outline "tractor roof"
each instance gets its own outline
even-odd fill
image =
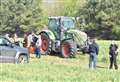
[[[52,16],[48,18],[51,19],[62,19],[67,18],[76,19],[74,17],[70,17],[64,16]]]

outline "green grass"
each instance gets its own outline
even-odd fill
[[[75,58],[71,59],[66,59],[60,58],[56,56],[42,56],[41,59],[38,59],[34,58],[30,59],[30,63],[28,64],[23,65],[11,64],[1,64],[0,67],[0,81],[3,82],[120,82],[120,69],[116,70],[109,70],[108,68],[109,64],[108,53],[108,49],[110,42],[106,41],[99,41],[100,48],[100,52],[98,57],[98,61],[97,66],[99,67],[95,70],[89,69],[88,66],[88,55],[79,55]],[[120,64],[120,55],[119,53],[118,60],[118,64]],[[120,42],[116,42],[119,44],[120,46]],[[120,68],[120,65],[119,66]]]

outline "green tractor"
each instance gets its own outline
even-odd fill
[[[73,17],[65,17],[62,16],[58,17],[49,17],[49,21],[48,28],[47,30],[42,30],[40,33],[42,41],[41,49],[41,53],[44,54],[48,54],[59,53],[59,55],[65,58],[74,57],[75,57],[76,54],[78,50],[83,50],[84,46],[85,47],[87,39],[87,34],[83,32],[76,29],[75,28],[75,18]]]

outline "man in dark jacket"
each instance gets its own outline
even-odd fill
[[[91,43],[89,45],[89,68],[94,68],[95,70],[97,61],[97,56],[99,52],[99,47],[95,40],[96,39],[91,39]]]
[[[117,63],[116,58],[118,54],[117,50],[118,48],[117,44],[113,43],[115,42],[113,40],[109,48],[109,51],[110,63],[109,69],[112,69],[114,63],[115,70],[116,69],[118,69],[118,67]]]

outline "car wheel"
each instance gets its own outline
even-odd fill
[[[18,63],[20,64],[24,64],[28,63],[28,59],[26,55],[20,55],[18,59]]]

